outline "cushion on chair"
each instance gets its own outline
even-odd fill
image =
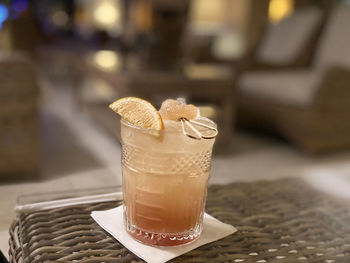
[[[269,24],[262,43],[259,48],[257,53],[258,59],[266,63],[277,65],[284,65],[292,62],[301,52],[312,36],[312,35],[318,27],[322,19],[322,13],[320,9],[316,7],[307,7],[298,9],[291,15],[277,24]]]
[[[287,71],[279,72],[275,71],[265,72],[252,72],[242,75],[238,82],[238,90],[240,94],[257,97],[272,103],[294,106],[306,107],[311,104],[314,95],[319,85],[321,79],[317,73],[310,71],[298,70],[293,71]]]
[[[339,5],[333,12],[327,25],[324,33],[321,39],[319,48],[318,48],[316,56],[316,65],[318,69],[323,70],[333,66],[342,66],[350,69],[350,5]]]

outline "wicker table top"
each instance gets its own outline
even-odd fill
[[[207,212],[224,222],[237,226],[238,232],[223,239],[203,246],[170,262],[252,262],[256,263],[271,262],[323,262],[328,263],[337,262],[350,262],[350,203],[343,200],[328,196],[314,190],[298,179],[282,179],[275,181],[265,181],[250,183],[235,183],[223,186],[215,185],[209,187],[207,206]],[[30,262],[34,263],[45,262],[142,262],[97,225],[90,216],[91,210],[102,210],[116,206],[117,202],[105,202],[103,203],[78,205],[28,213],[21,215],[23,243],[23,251],[16,241],[18,237],[18,221],[15,222],[10,230],[10,262]],[[22,252],[27,256],[22,259]]]

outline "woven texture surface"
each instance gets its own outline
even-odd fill
[[[350,262],[350,205],[348,201],[328,196],[314,190],[298,179],[283,179],[275,181],[265,181],[249,183],[235,183],[223,186],[215,185],[209,187],[206,211],[210,214],[224,222],[237,226],[238,232],[223,239],[203,246],[171,261],[172,262],[255,262],[259,263],[270,262],[323,262],[327,263],[338,262]],[[22,258],[22,251],[18,244],[18,222],[15,222],[10,230],[10,262],[30,262],[34,263],[45,262],[142,262],[97,225],[90,216],[91,210],[101,210],[115,207],[117,202],[104,202],[106,203],[80,205],[35,212],[22,215],[22,231],[25,259]]]

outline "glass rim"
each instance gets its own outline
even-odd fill
[[[153,129],[141,127],[131,123],[126,120],[122,118],[121,117],[120,122],[121,124],[125,126],[145,133],[149,133],[152,134],[157,133],[164,132],[165,130],[166,129],[160,130]],[[202,120],[204,120],[203,118],[207,121],[213,124],[214,127],[217,128],[217,124],[209,118],[203,117],[202,118],[201,116]],[[182,129],[181,128],[178,130],[174,130],[168,131],[168,130],[165,132],[170,133],[182,133]],[[197,120],[201,120],[201,119],[194,119]]]

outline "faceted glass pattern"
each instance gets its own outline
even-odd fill
[[[122,122],[122,161],[124,208],[124,221],[127,232],[139,241],[147,244],[165,246],[179,245],[195,240],[201,233],[207,185],[210,169],[211,156],[214,139],[208,140],[197,140],[191,139],[182,134],[181,130],[166,129],[160,134],[155,135],[143,130]]]

